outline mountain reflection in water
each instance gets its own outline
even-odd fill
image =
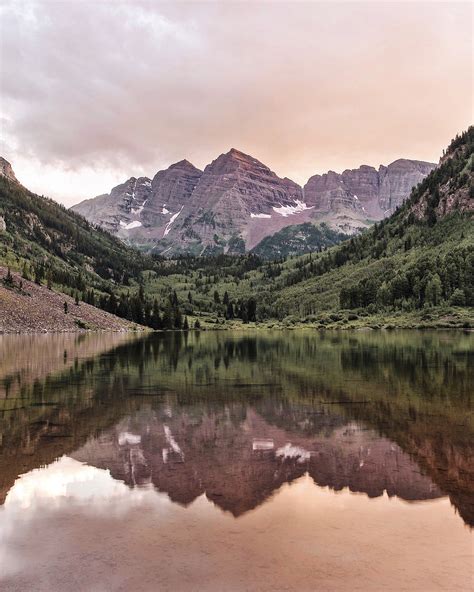
[[[146,506],[152,498],[190,509],[206,499],[238,522],[253,511],[303,488],[306,501],[324,499],[323,505],[332,503],[323,489],[308,490],[309,483],[330,490],[363,494],[356,505],[362,517],[362,499],[395,497],[421,509],[430,500],[449,501],[468,527],[474,524],[474,424],[472,411],[474,376],[472,335],[457,333],[323,333],[295,332],[154,334],[143,337],[115,334],[71,336],[0,337],[0,500],[6,513],[60,502],[62,511],[79,502],[104,510],[115,499],[124,499],[126,489],[134,494],[127,499],[135,507]],[[292,482],[297,489],[285,493]]]

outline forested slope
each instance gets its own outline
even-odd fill
[[[34,195],[17,183],[0,178],[0,214],[7,227],[0,231],[0,263],[23,272],[24,277],[60,290],[124,318],[159,329],[178,329],[192,327],[233,327],[250,322],[289,326],[302,323],[317,327],[382,326],[425,326],[474,327],[474,154],[474,131],[473,127],[453,140],[437,168],[414,189],[409,199],[394,214],[363,233],[329,249],[320,248],[320,235],[315,237],[315,252],[298,257],[288,256],[299,236],[288,233],[288,249],[277,260],[265,261],[266,253],[235,256],[181,257],[171,260],[146,256],[126,246],[106,232],[93,227],[80,216],[66,210],[53,201]]]
[[[178,290],[178,296],[184,299],[188,289],[192,294],[193,302],[217,318],[265,321],[275,319],[290,325],[302,321],[318,326],[377,325],[391,324],[408,326],[440,324],[446,326],[470,326],[473,320],[474,292],[474,195],[473,174],[474,128],[471,128],[451,142],[438,167],[413,191],[409,200],[390,217],[360,235],[324,252],[265,263],[256,257],[227,258],[223,257],[214,260],[183,260],[176,263],[175,274],[166,279]]]

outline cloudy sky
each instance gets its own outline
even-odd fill
[[[246,1],[134,2],[83,0],[27,2],[0,0],[0,153],[11,162],[20,181],[36,192],[50,196],[68,205],[103,192],[132,175],[150,175],[185,157],[200,168],[233,146],[258,158],[282,176],[303,182],[314,173],[355,167],[363,163],[379,166],[400,157],[436,161],[449,140],[473,121],[472,3]]]

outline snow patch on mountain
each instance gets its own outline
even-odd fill
[[[300,200],[295,200],[295,205],[291,205],[285,206],[282,205],[278,207],[273,207],[273,210],[278,214],[284,217],[299,213],[306,210],[312,209],[315,206],[307,206],[307,204]]]
[[[121,220],[120,221],[120,226],[125,229],[128,230],[142,226],[142,223],[139,221],[133,221],[127,224],[127,223]]]
[[[184,204],[179,211],[171,216],[170,220],[167,224],[164,231],[163,236],[164,237],[168,234],[170,230],[172,225],[176,219],[182,211],[184,207]]]
[[[250,216],[252,218],[267,218],[267,219],[271,218],[271,216],[270,214],[260,213],[256,213],[258,214],[251,213]]]
[[[148,200],[145,200],[142,205],[137,208],[131,208],[131,213],[134,215],[140,215],[144,208]]]

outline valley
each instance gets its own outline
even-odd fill
[[[414,190],[392,215],[375,223],[372,227],[339,243],[345,236],[324,224],[289,225],[260,242],[250,253],[214,254],[205,249],[198,257],[183,254],[172,257],[137,250],[94,223],[46,198],[35,196],[18,183],[11,168],[0,178],[1,202],[0,262],[5,276],[8,269],[76,301],[97,307],[134,324],[155,329],[236,329],[254,326],[329,328],[333,329],[410,327],[471,329],[474,325],[474,200],[473,177],[474,127],[454,139],[439,164]],[[261,165],[266,184],[262,189],[260,208],[249,220],[268,221],[266,211],[277,210],[284,221],[313,212],[298,199],[298,187],[283,179],[287,194],[273,173]],[[168,238],[188,219],[186,211],[163,219],[163,203],[151,202],[147,210],[150,186],[146,180],[134,180],[132,196],[134,214],[162,220]],[[197,174],[185,160],[174,169],[154,179],[152,185],[167,185],[169,212],[178,208],[177,188],[185,170],[187,192],[192,193]],[[229,154],[204,175],[206,188],[212,183],[212,170],[227,171],[230,188],[247,160],[240,154]],[[251,169],[257,165],[246,168],[244,185],[253,183]],[[101,327],[79,320],[80,328]],[[229,215],[237,221],[239,215],[229,209]],[[220,192],[212,193],[218,205]],[[124,222],[133,231],[133,220]],[[309,247],[309,254],[297,254]],[[6,322],[2,330],[12,330]],[[329,183],[321,177],[317,183]],[[271,205],[278,198],[281,205]],[[10,289],[3,279],[3,289]]]

